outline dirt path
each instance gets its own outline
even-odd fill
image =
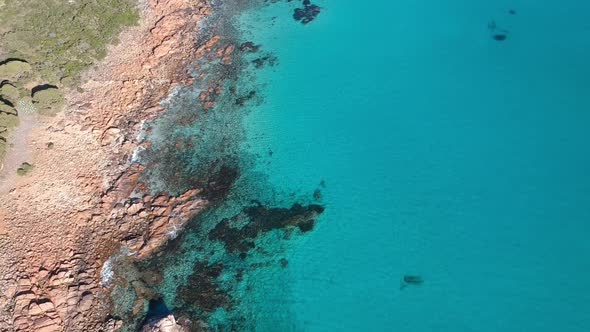
[[[14,187],[18,178],[16,171],[20,166],[24,162],[32,163],[31,156],[32,158],[31,150],[27,140],[30,132],[36,125],[38,121],[38,115],[34,113],[22,112],[19,115],[20,123],[11,134],[10,139],[9,137],[10,146],[0,167],[0,195],[7,193]]]

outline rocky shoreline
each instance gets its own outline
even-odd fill
[[[65,110],[54,117],[42,117],[26,138],[36,168],[25,177],[17,178],[0,200],[0,307],[0,331],[118,331],[123,321],[109,315],[112,306],[109,285],[100,282],[105,272],[104,264],[123,247],[128,248],[132,260],[148,257],[164,244],[193,216],[199,213],[207,204],[199,188],[191,188],[178,195],[165,193],[151,194],[148,185],[141,180],[146,167],[134,162],[136,152],[150,145],[141,135],[144,123],[154,120],[164,111],[161,103],[176,87],[190,85],[193,80],[189,68],[201,49],[216,50],[217,36],[198,47],[197,32],[200,21],[213,11],[205,1],[179,0],[147,0],[142,2],[139,25],[128,29],[121,34],[117,45],[110,47],[107,57],[83,75],[81,88],[67,93]],[[217,52],[224,61],[230,61],[231,50],[226,46]],[[163,323],[161,330],[172,331],[176,324]],[[137,310],[143,310],[143,303],[136,303]]]

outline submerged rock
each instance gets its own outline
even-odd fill
[[[400,287],[400,291],[409,285],[419,285],[423,284],[423,279],[421,276],[415,275],[404,275],[401,282]]]
[[[187,283],[179,293],[179,299],[188,304],[195,306],[206,312],[212,312],[218,308],[229,306],[231,302],[228,294],[220,289],[217,283],[217,279],[221,274],[223,270],[223,264],[217,264],[209,265],[206,261],[198,264],[193,268],[194,272],[190,277]]]
[[[322,206],[314,204],[304,206],[300,204],[295,204],[290,208],[269,208],[259,205],[244,208],[242,214],[223,220],[215,226],[208,236],[210,240],[219,241],[223,242],[226,248],[230,252],[240,252],[245,253],[254,247],[254,240],[261,234],[277,229],[284,229],[291,230],[297,228],[302,232],[307,232],[313,229],[317,216],[325,211]],[[246,225],[240,228],[236,228],[238,224],[243,224],[245,221]]]
[[[260,47],[260,45],[257,45],[252,42],[248,41],[250,42],[245,42],[240,45],[239,48],[240,51],[246,53],[254,53],[258,51]]]
[[[497,41],[502,41],[506,40],[508,35],[508,31],[499,28],[494,20],[493,20],[488,23],[488,29],[491,33],[492,35],[492,39],[496,40]]]
[[[253,65],[254,63],[255,68],[259,69],[263,68],[267,64],[272,67],[276,65],[278,60],[277,57],[269,53],[256,59],[252,60]]]
[[[307,24],[314,20],[321,11],[321,7],[313,4],[308,0],[303,1],[304,8],[296,8],[294,11],[293,17],[296,21],[300,21],[303,24]]]
[[[494,34],[492,38],[497,41],[503,41],[507,39],[507,35],[505,34],[499,33],[501,34]]]

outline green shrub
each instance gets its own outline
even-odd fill
[[[56,88],[47,88],[37,92],[33,96],[33,102],[36,108],[41,114],[48,115],[54,115],[61,110],[64,102],[64,98],[61,92]]]
[[[23,162],[19,168],[17,170],[17,175],[22,176],[24,176],[33,170],[34,166],[32,164],[25,162]]]
[[[75,76],[87,67],[106,55],[106,45],[114,41],[124,26],[134,25],[137,21],[138,15],[135,0],[78,0],[74,1],[58,0],[4,0],[4,5],[0,11],[0,35],[3,35],[2,47],[10,57],[27,60],[43,80],[58,84],[62,78]]]

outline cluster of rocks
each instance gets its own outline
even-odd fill
[[[179,324],[177,322],[173,315],[169,315],[158,320],[145,325],[140,332],[187,332],[189,331]]]
[[[190,218],[199,212],[207,204],[200,195],[201,189],[191,189],[179,196],[173,196],[164,193],[153,195],[148,193],[146,185],[139,181],[143,167],[139,165],[133,165],[128,172],[124,173],[112,187],[105,192],[101,200],[101,210],[94,214],[86,214],[88,221],[98,226],[102,224],[116,225],[116,230],[114,235],[118,238],[122,245],[128,248],[140,259],[149,256],[171,238],[175,237],[177,232],[183,228]],[[102,211],[109,211],[104,215]]]
[[[0,313],[0,331],[117,331],[124,323],[107,315],[111,306],[109,294],[111,289],[100,284],[101,270],[105,261],[125,247],[133,254],[132,259],[140,260],[154,253],[180,230],[191,217],[198,213],[207,203],[202,197],[200,189],[194,188],[178,195],[163,193],[154,194],[141,179],[146,168],[132,161],[135,152],[151,143],[141,139],[142,124],[155,118],[164,111],[160,103],[177,86],[191,84],[192,79],[186,69],[194,59],[197,23],[212,10],[205,2],[188,0],[147,0],[139,26],[124,32],[103,62],[82,77],[83,84],[78,92],[68,93],[66,100],[66,111],[46,120],[31,134],[35,160],[35,172],[24,178],[0,202],[0,272],[4,278],[0,282],[0,305],[8,309]],[[47,87],[35,91],[38,98],[54,88]],[[223,54],[231,54],[233,49],[224,49]],[[171,331],[163,324],[162,331]]]

